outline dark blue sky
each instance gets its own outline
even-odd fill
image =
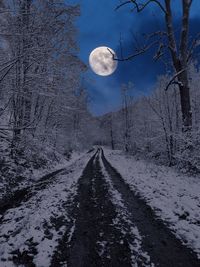
[[[115,7],[119,4],[119,0],[83,0],[79,1],[73,0],[73,2],[80,3],[81,7],[81,16],[77,23],[79,30],[79,37],[80,57],[88,67],[88,58],[91,51],[95,48],[102,45],[110,47],[120,55],[119,43],[120,33],[122,34],[123,54],[127,55],[131,54],[133,47],[133,34],[141,37],[143,33],[147,33],[164,27],[162,14],[160,10],[154,6],[142,13],[138,14],[134,12],[130,12],[131,6],[126,6],[115,12]],[[164,63],[155,63],[152,59],[153,51],[150,51],[144,55],[127,62],[119,62],[117,71],[112,76],[102,77],[94,74],[90,68],[84,76],[84,84],[88,91],[91,101],[89,105],[91,112],[98,115],[117,108],[120,106],[120,84],[130,81],[135,85],[135,94],[147,94],[151,91],[156,80],[156,76],[165,72]],[[191,19],[191,36],[200,30],[200,0],[194,0]],[[173,8],[177,22],[175,21],[178,30],[178,20],[181,11],[179,3],[182,1],[174,0],[174,4]]]

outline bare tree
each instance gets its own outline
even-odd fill
[[[113,60],[121,60],[121,61],[133,59],[135,57],[144,53],[153,46],[157,45],[158,47],[156,54],[154,58],[158,59],[163,56],[163,52],[165,48],[170,53],[175,74],[167,88],[174,83],[178,84],[180,94],[182,117],[183,132],[185,132],[192,129],[192,115],[190,93],[189,81],[188,76],[188,65],[193,55],[194,50],[198,44],[199,35],[190,43],[188,38],[189,32],[189,20],[191,7],[193,0],[182,0],[180,4],[182,8],[182,20],[181,33],[178,40],[176,39],[174,26],[173,21],[172,2],[174,1],[168,0],[161,1],[157,0],[140,1],[134,0],[130,0],[124,2],[119,5],[116,9],[118,9],[123,6],[129,4],[133,5],[133,9],[137,12],[141,12],[145,10],[149,5],[153,4],[157,6],[161,11],[164,15],[164,17],[166,28],[166,32],[159,31],[151,34],[147,36],[146,43],[141,47],[137,47],[135,53],[126,57],[118,59],[113,56]]]
[[[172,91],[166,92],[164,89],[169,79],[167,76],[161,76],[163,77],[159,77],[155,90],[151,97],[145,97],[145,100],[156,115],[161,124],[164,135],[165,145],[166,143],[166,149],[169,165],[173,163],[175,151],[175,134],[178,129],[177,128],[177,118],[178,114],[177,107],[180,105],[175,101],[177,101],[176,96],[176,91],[170,90]]]
[[[3,6],[0,5],[0,38],[7,43],[6,49],[0,48],[0,85],[5,99],[0,106],[0,115],[7,113],[7,117],[4,123],[0,122],[0,128],[11,131],[13,135],[12,147],[13,157],[19,146],[23,146],[30,136],[42,143],[44,142],[49,143],[55,147],[57,146],[62,147],[67,138],[73,135],[73,125],[72,121],[73,113],[78,112],[76,105],[76,93],[80,85],[80,74],[87,68],[77,56],[78,48],[76,39],[77,33],[74,21],[80,13],[80,9],[78,5],[69,5],[63,0],[59,1],[55,0],[46,0],[42,1],[38,0],[22,0],[18,1],[5,1]],[[83,98],[79,101],[84,105],[85,101]]]

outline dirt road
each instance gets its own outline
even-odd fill
[[[151,267],[155,266],[166,267],[200,267],[200,262],[194,252],[182,244],[161,220],[157,218],[153,210],[136,194],[130,188],[121,176],[110,164],[104,156],[103,150],[99,148],[89,160],[81,175],[69,183],[69,172],[63,169],[46,176],[35,184],[34,188],[28,188],[22,192],[18,192],[0,207],[1,219],[1,230],[7,233],[0,235],[0,267],[16,266],[35,267],[109,267]],[[46,205],[49,210],[44,214]],[[33,218],[38,226],[33,225]],[[18,241],[18,247],[14,243]],[[16,225],[16,229],[11,229]],[[53,253],[48,253],[50,249]]]
[[[67,266],[75,267],[114,266],[112,267],[145,266],[178,267],[199,267],[200,263],[195,254],[189,249],[185,247],[155,215],[151,208],[140,198],[133,193],[118,172],[112,167],[105,157],[102,149],[99,149],[95,155],[89,161],[79,181],[78,192],[74,202],[74,208],[72,211],[74,226],[72,233],[67,232],[60,243],[58,249],[54,255],[51,266],[65,266],[62,264],[67,263]]]

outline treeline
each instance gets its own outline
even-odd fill
[[[81,74],[86,70],[86,66],[82,63],[78,57],[78,48],[76,39],[77,35],[77,31],[74,22],[80,14],[80,8],[76,5],[70,5],[67,1],[61,0],[26,0],[6,1],[1,1],[0,10],[0,121],[1,143],[6,137],[10,138],[9,148],[6,149],[10,156],[17,160],[20,154],[30,153],[44,153],[45,150],[58,151],[62,153],[67,153],[72,149],[87,145],[85,141],[85,124],[91,117],[87,110],[87,97],[85,92],[81,85]]]
[[[196,172],[200,170],[200,92],[199,88],[200,80],[200,73],[198,65],[192,64],[189,69],[189,75],[192,109],[193,119],[192,126],[192,130],[186,133],[183,131],[181,106],[178,85],[174,84],[167,90],[166,89],[171,77],[166,75],[158,78],[156,85],[150,96],[141,96],[134,99],[134,88],[132,84],[124,84],[121,89],[122,101],[122,108],[117,112],[107,114],[100,118],[101,135],[105,137],[96,142],[108,145],[114,149],[122,149],[128,153],[140,156],[144,158],[153,159],[162,163],[170,165],[176,165],[183,170]]]

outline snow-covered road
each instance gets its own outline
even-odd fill
[[[43,183],[39,180],[33,188],[29,188],[28,193],[21,197],[17,205],[10,203],[2,213],[0,231],[0,267],[23,266],[50,267],[65,266],[76,267],[124,267],[128,266],[151,267],[155,266],[166,267],[200,267],[200,262],[193,251],[182,244],[161,220],[157,216],[152,208],[146,204],[145,200],[140,198],[113,167],[106,158],[102,149],[97,149],[96,152],[86,154],[68,167],[48,176],[49,179],[43,179]],[[106,154],[111,157],[107,150]]]
[[[172,168],[164,166],[159,166],[151,162],[141,160],[137,160],[134,156],[126,155],[121,151],[113,151],[105,148],[104,151],[106,157],[114,168],[119,172],[132,191],[136,193],[145,200],[148,205],[152,208],[158,217],[162,219],[165,223],[182,242],[196,252],[200,260],[200,181],[199,176],[193,177],[179,173]]]

